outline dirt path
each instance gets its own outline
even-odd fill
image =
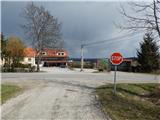
[[[16,81],[15,83],[21,85],[22,85],[24,82],[28,89],[32,87],[32,89],[27,90],[22,94],[6,102],[2,107],[2,119],[5,120],[105,120],[104,114],[102,112],[99,107],[99,105],[95,98],[95,96],[93,88],[83,86],[64,82],[56,83],[58,82],[48,81],[28,81],[30,82],[24,81],[19,81],[21,82]]]

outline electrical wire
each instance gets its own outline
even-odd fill
[[[84,46],[82,47],[87,46],[98,44],[104,44],[104,42],[112,42],[110,43],[115,42],[121,41],[124,40],[122,41],[127,40],[129,39],[123,39],[125,38],[129,38],[133,36],[129,36],[133,34],[127,34],[129,35],[125,35],[112,38],[105,40],[92,42],[90,43],[81,44],[81,46]],[[137,35],[140,34],[139,32]],[[134,36],[135,38],[135,35]]]

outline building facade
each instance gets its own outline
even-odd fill
[[[36,64],[35,60],[36,52],[31,48],[25,48],[24,52],[25,56],[23,59],[24,60],[20,63],[25,64],[31,64],[31,66],[36,66],[35,62]]]
[[[44,49],[42,53],[41,65],[42,63],[44,67],[49,67],[56,66],[58,67],[65,66],[63,67],[67,66],[68,56],[68,52],[65,50],[51,49]],[[36,58],[36,63],[37,61],[37,56]]]
[[[44,49],[41,54],[42,54],[42,57],[40,61],[41,61],[40,64],[40,66],[49,67],[56,66],[58,67],[65,66],[63,67],[67,66],[68,56],[68,52],[66,50],[50,49]],[[24,64],[31,64],[32,66],[36,66],[38,59],[38,57],[35,51],[31,48],[26,48],[25,51],[25,56],[23,61],[21,62]]]

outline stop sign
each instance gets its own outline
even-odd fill
[[[118,65],[122,63],[123,62],[123,58],[121,54],[117,52],[115,53],[113,53],[110,58],[110,62],[114,65]]]

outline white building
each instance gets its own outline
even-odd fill
[[[22,62],[20,63],[25,64],[31,64],[31,66],[36,66],[35,61],[35,51],[31,48],[27,48],[23,51],[25,52],[25,56]]]

